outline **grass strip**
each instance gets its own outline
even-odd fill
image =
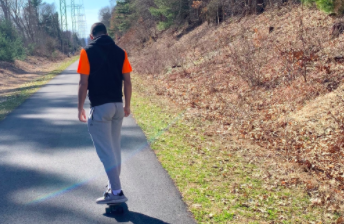
[[[311,205],[310,198],[301,186],[285,187],[266,178],[264,172],[257,164],[252,164],[235,152],[234,147],[238,147],[235,143],[226,145],[219,143],[216,138],[203,135],[205,130],[197,131],[205,124],[189,121],[180,115],[183,110],[171,104],[168,100],[156,95],[150,84],[135,74],[133,78],[134,89],[132,103],[132,108],[135,119],[145,133],[148,139],[155,139],[151,142],[151,147],[155,152],[159,160],[174,181],[189,209],[199,223],[331,223],[339,217],[328,214],[323,208]]]
[[[28,98],[34,93],[39,90],[42,86],[49,82],[54,77],[62,72],[79,58],[79,56],[74,56],[69,60],[65,62],[62,63],[58,68],[53,71],[34,80],[26,83],[18,87],[16,91],[8,95],[4,101],[0,103],[0,121],[4,119],[8,114],[20,105]]]

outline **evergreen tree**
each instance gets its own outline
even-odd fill
[[[5,21],[1,21],[0,24],[0,60],[7,61],[12,61],[15,59],[21,59],[25,57],[25,49],[23,46],[22,40],[15,29],[9,22]]]
[[[134,22],[137,20],[137,16],[134,2],[136,1],[132,0],[118,0],[116,5],[113,11],[109,33],[112,34],[116,33],[120,34],[124,34],[127,30],[128,31],[132,24]]]
[[[154,16],[159,20],[158,25],[158,29],[160,30],[164,30],[168,28],[173,24],[178,12],[177,13],[176,7],[177,9],[177,1],[163,0],[154,0],[156,7],[152,7],[149,9],[150,13]]]

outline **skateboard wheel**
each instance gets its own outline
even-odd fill
[[[118,206],[112,206],[110,207],[111,213],[115,213],[120,214],[124,212],[124,209],[122,207]]]
[[[106,208],[106,214],[111,214],[112,213],[112,209],[108,208]]]
[[[123,207],[118,207],[117,210],[118,213],[124,213],[124,211]]]

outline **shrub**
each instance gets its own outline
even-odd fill
[[[332,13],[334,9],[334,7],[333,0],[316,0],[316,4],[319,9],[327,13]]]
[[[33,43],[29,43],[26,49],[28,55],[33,55],[36,47],[37,46]]]
[[[13,61],[14,57],[13,58],[13,53],[8,39],[4,33],[0,33],[0,60],[7,61]]]
[[[0,60],[5,61],[14,61],[14,59],[22,59],[25,57],[26,53],[21,39],[15,30],[12,25],[4,21],[3,21],[1,22],[0,23]]]
[[[331,13],[334,12],[334,0],[302,0],[302,3],[306,5],[311,5],[315,3],[318,9],[319,9],[327,13]]]

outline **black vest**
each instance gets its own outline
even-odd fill
[[[96,38],[84,49],[86,50],[90,66],[90,71],[88,88],[89,92],[88,93],[89,99],[91,103],[91,107],[97,106],[108,103],[115,102],[122,102],[122,87],[123,77],[122,70],[125,58],[125,52],[115,44],[115,43],[110,37],[106,35],[101,36]]]

